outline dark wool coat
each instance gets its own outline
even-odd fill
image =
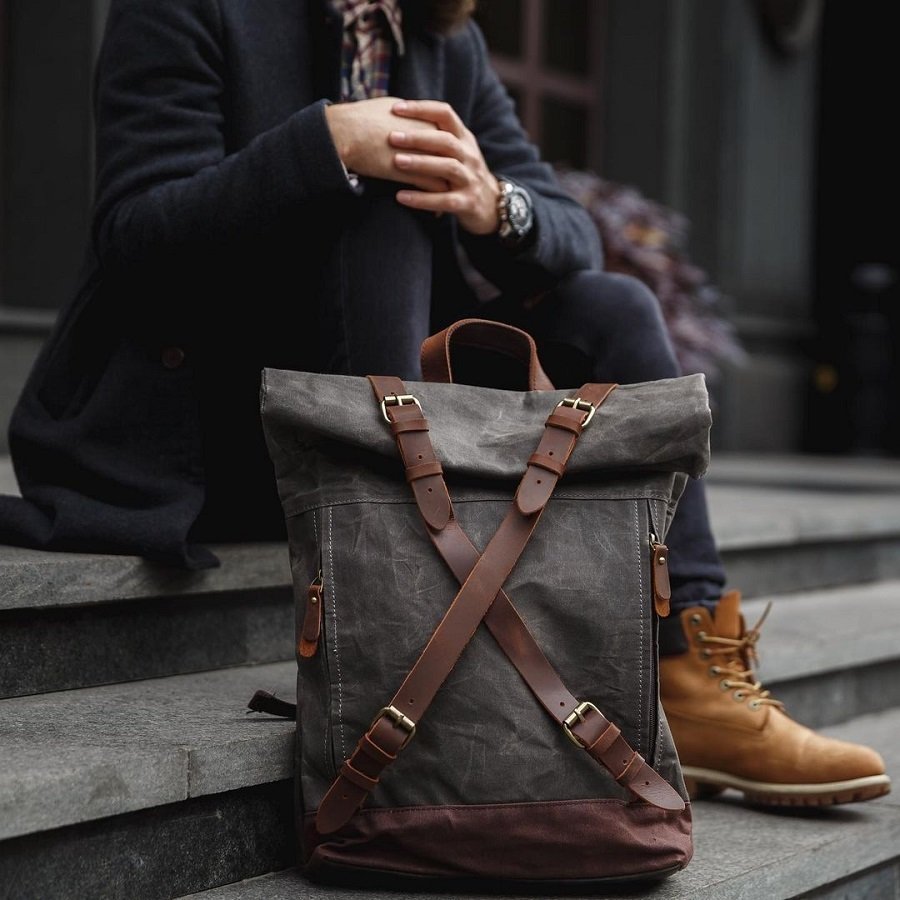
[[[433,325],[464,311],[471,294],[460,276],[454,241],[461,241],[474,265],[507,294],[532,293],[574,270],[601,265],[597,235],[585,212],[564,194],[521,130],[510,100],[489,65],[483,37],[474,22],[449,35],[434,34],[408,20],[407,53],[395,61],[391,85],[394,95],[449,101],[474,133],[491,169],[527,186],[535,202],[536,238],[523,250],[511,253],[492,236],[476,238],[457,231],[454,219],[404,211],[389,195],[397,186],[371,181],[356,193],[346,179],[325,121],[324,104],[339,97],[340,22],[323,0],[113,0],[96,78],[97,190],[94,219],[82,278],[34,366],[10,423],[10,448],[24,498],[0,497],[0,542],[54,549],[123,552],[197,569],[217,563],[200,541],[278,538],[284,528],[257,412],[261,367],[363,373],[368,361],[350,352],[349,330],[396,355],[395,374],[416,378],[415,346],[428,329],[428,297]],[[411,309],[425,306],[424,325],[405,315],[391,323],[389,311]],[[362,239],[348,246],[342,236],[355,228]]]

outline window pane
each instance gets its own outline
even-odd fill
[[[587,125],[588,112],[585,107],[546,97],[542,103],[541,151],[544,158],[553,163],[566,163],[577,168],[584,168],[586,163]]]
[[[544,2],[543,61],[549,68],[568,73],[579,75],[589,75],[589,44],[590,18],[587,0],[565,0],[565,2]]]
[[[477,6],[475,18],[484,32],[490,51],[518,58],[522,53],[522,0],[486,0]]]

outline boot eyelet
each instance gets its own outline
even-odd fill
[[[736,702],[742,702],[746,696],[745,692],[739,690],[734,692],[733,697]]]
[[[726,679],[722,679],[719,683],[720,688],[724,693],[730,689],[731,685],[730,681]]]
[[[700,658],[706,660],[711,658],[711,651],[705,649],[700,652]]]
[[[748,708],[754,711],[760,710],[761,706],[759,700],[753,700],[748,703]]]
[[[702,618],[700,614],[695,613],[691,616],[690,620],[693,625],[698,625],[702,622]]]
[[[704,631],[700,631],[697,635],[697,639],[701,641],[705,641],[707,636],[705,632]]]
[[[709,667],[708,674],[712,677],[716,677],[721,674],[721,668],[715,665]]]

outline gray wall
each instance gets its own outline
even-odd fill
[[[610,0],[605,175],[638,186],[648,194],[684,212],[692,222],[691,255],[732,299],[733,318],[750,356],[745,366],[732,368],[720,389],[715,435],[717,446],[745,450],[780,450],[798,447],[808,368],[798,343],[811,333],[813,209],[817,46],[790,58],[777,54],[763,37],[751,0]]]

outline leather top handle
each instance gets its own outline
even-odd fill
[[[518,360],[527,371],[527,390],[553,390],[554,386],[540,365],[534,340],[527,332],[513,326],[494,321],[478,319],[463,319],[425,340],[421,349],[421,363],[424,380],[430,382],[453,383],[452,353],[453,345],[491,351]]]

